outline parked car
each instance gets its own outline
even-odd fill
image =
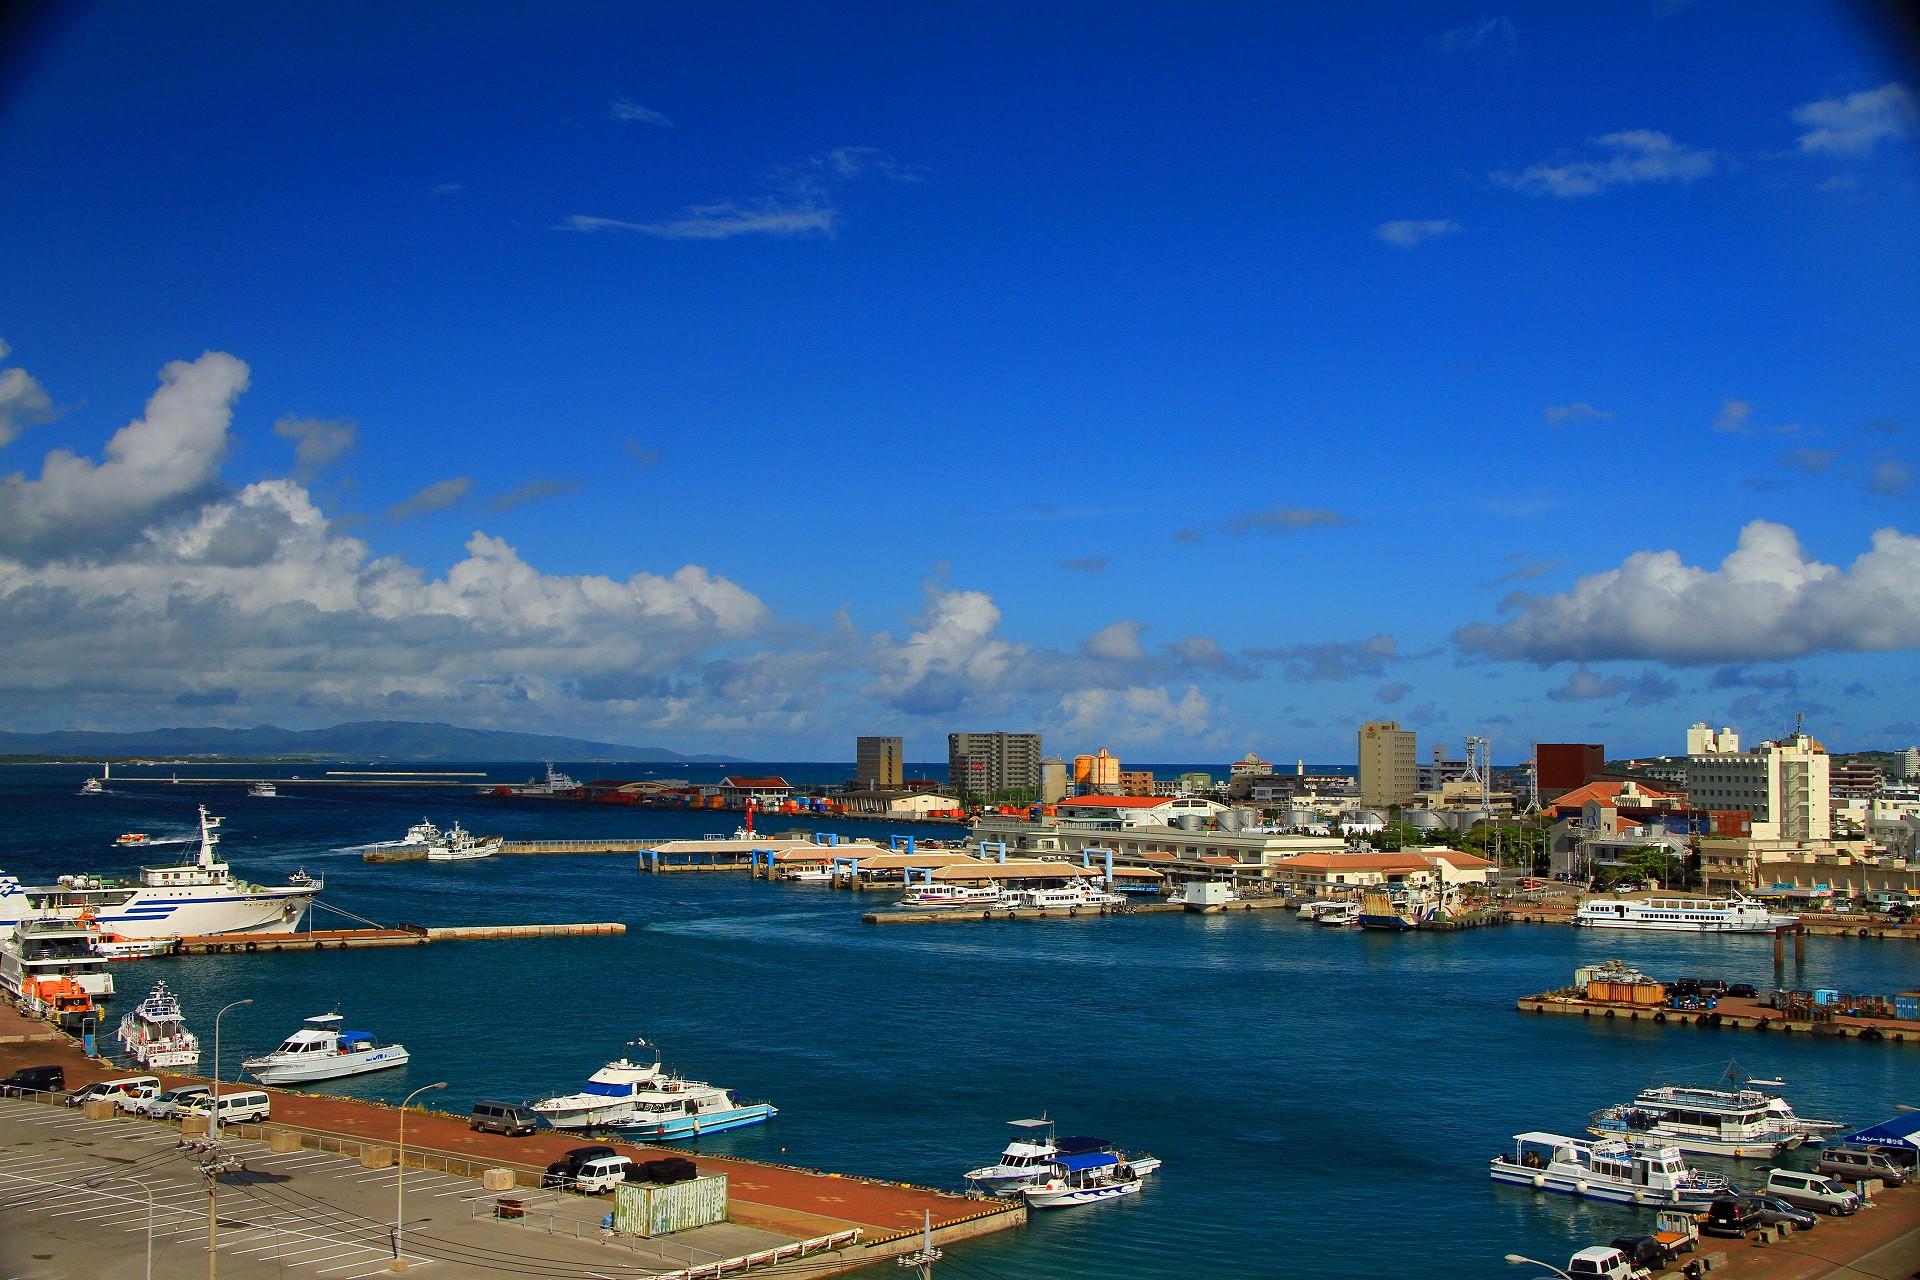
[[[1581,1250],[1572,1256],[1566,1269],[1567,1274],[1577,1280],[1637,1280],[1647,1274],[1644,1270],[1635,1268],[1621,1250],[1603,1246],[1595,1246]]]
[[[1741,1204],[1750,1209],[1762,1225],[1774,1226],[1786,1225],[1798,1230],[1809,1230],[1816,1226],[1819,1220],[1817,1215],[1808,1210],[1797,1207],[1777,1197],[1754,1194],[1738,1197]]]
[[[86,1086],[69,1095],[66,1106],[77,1107],[96,1099],[116,1100],[121,1095],[135,1091],[144,1086],[159,1087],[159,1080],[156,1076],[144,1075],[97,1082]]]
[[[1832,1216],[1850,1215],[1858,1211],[1862,1198],[1822,1175],[1777,1169],[1769,1171],[1764,1190],[1766,1195],[1784,1200],[1797,1207],[1826,1213]]]
[[[270,1095],[262,1090],[242,1090],[220,1094],[217,1100],[218,1123],[222,1126],[270,1119]],[[185,1111],[195,1115],[212,1115],[216,1107],[216,1099],[210,1093],[189,1100]]]
[[[593,1145],[568,1150],[561,1158],[548,1166],[542,1181],[544,1187],[569,1187],[586,1163],[594,1160],[618,1155],[611,1146]]]
[[[1632,1267],[1653,1271],[1662,1267],[1674,1256],[1652,1235],[1636,1234],[1617,1237],[1610,1242],[1611,1247],[1625,1255]]]
[[[1815,1169],[1816,1173],[1851,1182],[1877,1177],[1889,1187],[1903,1186],[1909,1172],[1881,1152],[1868,1147],[1849,1144],[1839,1144],[1825,1148]]]
[[[495,1101],[481,1101],[474,1105],[470,1114],[470,1129],[477,1132],[486,1131],[511,1136],[523,1136],[535,1132],[539,1126],[539,1117],[527,1107]]]
[[[181,1117],[196,1098],[209,1095],[210,1087],[197,1085],[161,1092],[146,1103],[144,1113],[153,1119],[172,1119]]]
[[[64,1071],[60,1065],[44,1065],[19,1068],[0,1083],[0,1096],[20,1096],[27,1093],[58,1092],[64,1089]]]
[[[1713,1201],[1700,1228],[1703,1234],[1734,1238],[1743,1238],[1763,1225],[1757,1209],[1744,1198],[1724,1197]]]
[[[1726,996],[1739,998],[1752,999],[1758,999],[1758,989],[1751,983],[1733,983],[1728,985],[1724,993]]]
[[[144,1084],[132,1089],[120,1092],[113,1097],[117,1110],[130,1114],[145,1114],[149,1105],[163,1092],[157,1082],[153,1084]]]

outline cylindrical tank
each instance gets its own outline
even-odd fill
[[[1447,826],[1446,819],[1440,814],[1430,809],[1403,809],[1402,819],[1419,830],[1441,830]]]
[[[1285,821],[1287,827],[1297,829],[1313,825],[1319,820],[1318,815],[1314,810],[1302,808],[1288,809]]]
[[[1175,817],[1174,824],[1181,831],[1196,832],[1202,829],[1202,820],[1200,815],[1193,813],[1182,813]]]
[[[1236,806],[1234,812],[1239,816],[1241,823],[1240,829],[1245,830],[1259,825],[1259,814],[1255,809],[1243,806]]]
[[[1362,810],[1356,816],[1357,821],[1366,824],[1372,824],[1385,825],[1388,820],[1386,812],[1375,810]]]
[[[1240,810],[1231,808],[1220,811],[1217,818],[1219,830],[1229,832],[1237,832],[1243,830],[1244,822]]]

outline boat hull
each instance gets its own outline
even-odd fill
[[[1757,922],[1689,922],[1608,918],[1595,916],[1585,919],[1576,917],[1571,921],[1575,926],[1588,928],[1722,934],[1764,934],[1774,932],[1779,926]]]
[[[1138,1181],[1106,1183],[1096,1187],[1052,1189],[1045,1187],[1028,1187],[1021,1193],[1031,1209],[1056,1209],[1096,1203],[1139,1193],[1143,1184]]]
[[[1778,1140],[1751,1139],[1739,1140],[1722,1140],[1693,1135],[1676,1134],[1657,1129],[1635,1131],[1630,1134],[1625,1130],[1590,1126],[1588,1132],[1602,1138],[1620,1138],[1630,1136],[1671,1146],[1686,1154],[1702,1154],[1737,1159],[1773,1159],[1802,1143],[1805,1137],[1798,1134]]]
[[[1517,1165],[1497,1159],[1490,1166],[1493,1180],[1534,1189],[1622,1203],[1703,1211],[1711,1207],[1714,1200],[1726,1194],[1726,1190],[1700,1191],[1654,1189],[1574,1177],[1567,1174]]]
[[[729,1110],[696,1116],[680,1116],[651,1121],[628,1120],[612,1125],[622,1136],[657,1141],[669,1141],[696,1138],[705,1135],[762,1123],[777,1115],[777,1109],[769,1104],[753,1104]]]
[[[270,1062],[266,1060],[254,1060],[243,1064],[243,1069],[261,1083],[275,1085],[312,1082],[348,1077],[407,1065],[410,1055],[402,1046],[385,1046],[352,1054],[306,1055],[323,1060],[311,1062]]]

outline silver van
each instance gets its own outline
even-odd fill
[[[1902,1186],[1909,1173],[1885,1154],[1865,1147],[1838,1145],[1825,1148],[1815,1169],[1816,1173],[1852,1182],[1872,1178],[1880,1180],[1889,1187]]]
[[[1850,1215],[1857,1212],[1861,1204],[1860,1196],[1818,1173],[1805,1173],[1775,1168],[1769,1172],[1764,1193],[1799,1207],[1835,1216]]]
[[[481,1101],[474,1105],[470,1114],[470,1129],[477,1132],[492,1132],[509,1136],[522,1136],[535,1132],[539,1125],[539,1117],[526,1106],[494,1101]]]

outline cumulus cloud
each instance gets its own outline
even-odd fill
[[[1144,624],[1129,620],[1114,623],[1097,631],[1083,643],[1083,650],[1091,656],[1111,661],[1130,662],[1144,659],[1147,655],[1140,639],[1146,628]]]
[[[1380,223],[1373,231],[1376,237],[1386,243],[1405,248],[1411,248],[1429,240],[1445,235],[1458,233],[1463,230],[1461,224],[1452,220],[1398,220]]]
[[[1250,660],[1280,663],[1287,678],[1302,681],[1341,681],[1363,675],[1376,676],[1383,674],[1390,665],[1403,659],[1394,636],[1382,633],[1361,640],[1316,643],[1247,651]]]
[[[385,514],[386,520],[398,522],[441,511],[451,507],[460,501],[472,489],[473,481],[468,477],[460,476],[437,481],[404,500],[389,507]]]
[[[1920,115],[1911,91],[1895,81],[1875,89],[1853,93],[1843,98],[1824,99],[1795,108],[1790,115],[1796,123],[1811,127],[1797,139],[1800,152],[1807,154],[1848,157],[1868,155],[1880,142],[1910,136]]]
[[[496,513],[504,513],[525,505],[578,490],[582,483],[576,479],[535,479],[493,496],[488,501],[488,509]]]
[[[1546,405],[1544,411],[1545,421],[1551,426],[1558,426],[1570,422],[1611,420],[1615,415],[1611,412],[1598,409],[1588,402],[1581,401],[1562,405]]]
[[[1271,508],[1234,517],[1224,524],[1226,531],[1235,534],[1258,532],[1273,534],[1296,532],[1316,528],[1346,527],[1356,525],[1358,521],[1331,511],[1319,508],[1294,508],[1278,505]]]
[[[248,366],[230,355],[210,351],[196,360],[170,362],[160,373],[162,386],[149,400],[143,417],[118,430],[105,447],[106,460],[98,463],[61,448],[46,454],[37,481],[18,473],[0,479],[0,555],[26,560],[115,546],[137,535],[150,522],[199,503],[217,491],[233,404],[248,382]]]
[[[296,461],[291,477],[308,484],[357,445],[357,424],[350,420],[327,420],[286,415],[272,426],[274,435],[296,442]]]
[[[1211,703],[1195,686],[1189,686],[1177,701],[1166,688],[1087,689],[1068,693],[1060,701],[1066,719],[1065,730],[1078,735],[1108,737],[1139,742],[1158,741],[1172,735],[1193,737],[1209,729],[1213,712]]]
[[[1685,146],[1663,132],[1642,129],[1615,132],[1591,140],[1603,153],[1594,158],[1539,162],[1520,172],[1495,172],[1489,176],[1494,183],[1532,195],[1547,195],[1568,199],[1595,194],[1617,186],[1636,185],[1649,182],[1692,182],[1715,171],[1720,161],[1714,152]]]
[[[611,103],[609,109],[609,117],[615,120],[643,123],[659,127],[671,127],[673,122],[665,115],[621,96]]]
[[[11,444],[25,428],[52,420],[56,416],[51,400],[42,384],[23,368],[14,367],[0,371],[0,449]],[[0,340],[0,360],[4,360],[12,350],[4,340]]]
[[[1791,527],[1756,519],[1741,531],[1736,549],[1713,570],[1687,565],[1675,551],[1637,551],[1617,568],[1579,579],[1569,592],[1553,595],[1516,594],[1503,603],[1504,622],[1470,624],[1453,633],[1456,644],[1493,658],[1539,662],[1651,659],[1679,664],[1777,661],[1815,653],[1896,651],[1920,647],[1920,539],[1888,527],[1873,534],[1872,547],[1845,570],[1807,557]]]

